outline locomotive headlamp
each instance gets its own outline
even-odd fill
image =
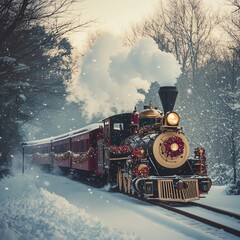
[[[168,124],[174,126],[178,125],[180,119],[179,115],[175,112],[170,112],[169,114],[168,112],[166,119]]]

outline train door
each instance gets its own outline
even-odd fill
[[[98,148],[98,172],[100,173],[104,173],[105,171],[105,167],[104,154],[105,156],[104,151],[104,143],[103,139],[99,139],[101,140],[98,140],[97,144]]]

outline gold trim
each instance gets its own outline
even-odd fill
[[[171,132],[166,132],[161,134],[156,138],[156,139],[153,145],[153,153],[155,158],[160,165],[167,168],[176,168],[182,166],[187,160],[189,153],[189,145],[188,141],[185,136],[181,133]],[[184,149],[182,154],[174,158],[169,158],[171,157],[166,156],[165,152],[164,145],[165,140],[173,136],[176,136],[181,138],[184,144]]]
[[[158,180],[158,190],[159,200],[164,201],[186,202],[189,202],[195,200],[199,200],[200,196],[199,197],[198,181],[195,179],[185,179],[187,180],[182,180],[189,186],[185,189],[179,190],[174,187],[174,185],[173,180]]]
[[[139,115],[139,119],[148,118],[162,118],[162,117],[159,111],[151,108],[149,109],[143,110]]]

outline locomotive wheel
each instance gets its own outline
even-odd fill
[[[128,177],[127,182],[128,194],[131,194],[131,179],[129,178]]]
[[[126,194],[128,191],[128,183],[127,178],[123,176],[123,189]]]
[[[119,190],[120,191],[122,191],[123,187],[123,175],[120,168],[118,169],[117,178],[117,182]]]
[[[131,179],[127,177],[123,176],[123,189],[125,193],[131,194]]]
[[[135,195],[135,191],[132,189],[130,189],[130,193],[133,195]]]
[[[119,191],[122,191],[126,193],[134,195],[135,193],[135,191],[131,189],[131,179],[124,176],[121,170],[121,168],[118,169],[117,178],[117,183]]]

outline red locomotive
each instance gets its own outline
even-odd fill
[[[60,167],[63,171],[72,173],[83,179],[92,178],[96,180],[102,179],[107,183],[121,191],[131,194],[136,194],[148,199],[156,199],[163,201],[187,202],[196,200],[200,198],[200,194],[207,193],[211,186],[211,180],[207,177],[205,151],[201,146],[194,150],[195,158],[189,160],[189,144],[179,125],[180,116],[173,109],[178,92],[175,87],[160,87],[159,94],[163,107],[164,113],[152,107],[152,104],[139,113],[135,110],[131,113],[124,113],[115,115],[102,120],[103,123],[93,124],[57,137],[37,141],[27,142],[22,144],[25,155],[31,158],[32,163],[48,167],[49,168]]]

